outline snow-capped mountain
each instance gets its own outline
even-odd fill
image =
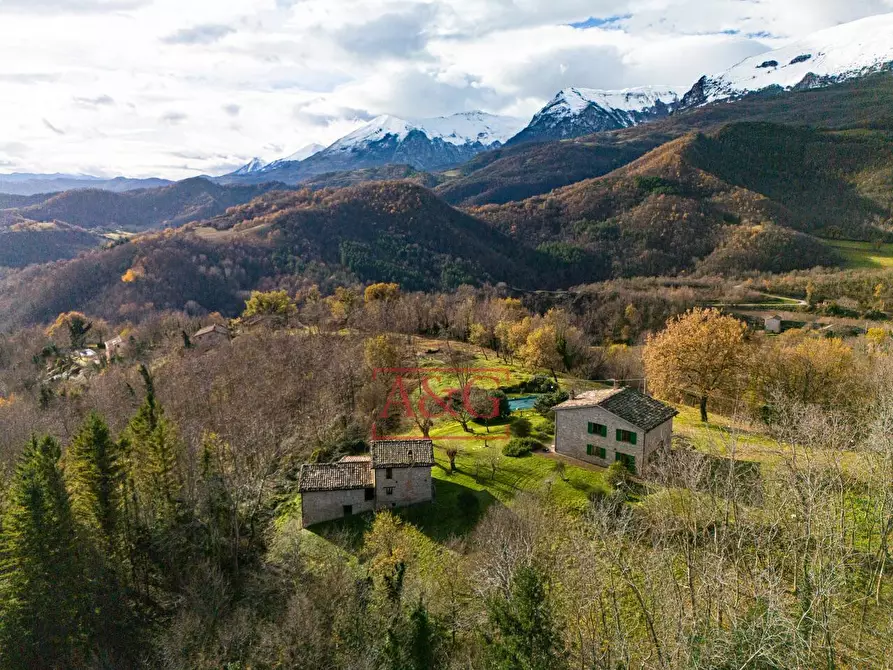
[[[280,181],[294,185],[308,178],[327,173],[401,164],[420,170],[431,170],[444,168],[465,162],[484,150],[500,146],[517,133],[525,124],[521,119],[493,115],[482,112],[466,112],[449,116],[426,119],[404,119],[387,115],[380,116],[322,150],[314,149],[307,158],[296,160],[292,157],[271,163],[251,172],[238,171],[221,179],[229,181]]]
[[[228,175],[232,177],[241,177],[266,172],[277,169],[288,163],[295,163],[303,161],[318,153],[326,147],[315,143],[303,147],[294,153],[285,157],[269,162],[257,157],[253,158],[250,162]]]
[[[523,124],[521,120],[509,117],[502,117],[480,112],[457,113],[450,116],[427,119],[407,120],[387,115],[380,116],[336,142],[325,150],[326,154],[350,152],[361,150],[385,141],[392,141],[398,144],[405,142],[413,133],[419,133],[432,142],[440,141],[458,147],[480,145],[486,147],[503,143],[513,136]]]
[[[675,89],[663,86],[645,87],[611,91],[582,88],[570,88],[562,90],[539,112],[535,115],[529,125],[511,140],[512,144],[534,141],[550,141],[571,138],[593,133],[630,127],[668,115],[678,103],[679,97]]]
[[[739,97],[768,89],[791,90],[820,87],[890,69],[893,62],[893,14],[883,14],[843,24],[814,33],[785,47],[746,59],[721,74],[702,77],[683,98],[679,107],[688,108]]]
[[[256,156],[248,163],[232,173],[235,176],[240,176],[252,174],[260,171],[269,164]]]

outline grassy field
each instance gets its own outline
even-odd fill
[[[872,243],[840,240],[824,240],[827,244],[837,250],[846,261],[848,267],[859,269],[870,269],[893,268],[893,244],[884,244],[880,249],[876,249]]]

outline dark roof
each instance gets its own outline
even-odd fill
[[[306,464],[302,466],[299,481],[299,491],[303,493],[307,492],[344,490],[365,488],[374,486],[374,482],[370,462],[347,462],[327,464]]]
[[[672,407],[631,388],[622,388],[591,391],[580,394],[575,398],[555,406],[553,410],[559,410],[590,407],[599,407],[623,419],[647,432],[673,418],[679,413]]]
[[[343,463],[352,462],[356,462],[369,463],[371,460],[371,456],[367,454],[365,455],[347,455],[342,457],[338,462]]]
[[[229,335],[229,331],[226,327],[219,324],[214,324],[209,326],[208,326],[201,329],[194,334],[193,337],[197,337],[209,334],[215,332],[220,334]]]
[[[391,467],[431,466],[435,465],[432,440],[428,439],[414,440],[372,441],[372,460],[374,468]]]

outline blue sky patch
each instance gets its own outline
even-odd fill
[[[569,24],[572,28],[583,30],[594,28],[609,26],[623,20],[631,18],[631,14],[619,15],[607,17],[591,17],[584,21]]]

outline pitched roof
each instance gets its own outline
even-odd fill
[[[337,462],[341,463],[358,462],[367,463],[371,461],[371,455],[345,455]]]
[[[599,407],[623,419],[647,432],[676,416],[678,412],[672,407],[631,388],[616,388],[584,392],[572,399],[553,407],[553,410],[559,410],[592,407]]]
[[[372,462],[374,468],[391,467],[431,466],[435,465],[432,440],[428,439],[412,440],[372,441]]]
[[[193,337],[201,336],[215,332],[222,334],[229,335],[229,331],[226,327],[219,324],[214,324],[209,326],[205,327],[194,333]]]
[[[370,461],[364,462],[346,462],[326,464],[306,464],[302,466],[299,481],[299,489],[300,493],[323,491],[345,490],[372,487],[374,483]]]

